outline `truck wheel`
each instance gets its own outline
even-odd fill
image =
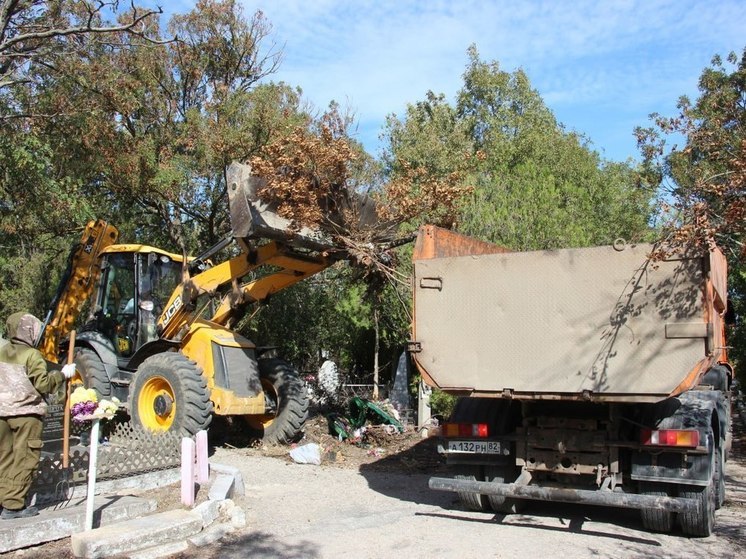
[[[724,456],[722,446],[718,446],[715,450],[714,476],[714,487],[716,495],[716,509],[720,509],[724,503],[725,499],[725,488],[724,465]]]
[[[643,527],[647,530],[655,532],[667,533],[671,532],[674,522],[674,513],[665,510],[653,509],[640,509],[641,516]],[[640,482],[640,494],[647,495],[662,497],[670,496],[668,484],[652,482]]]
[[[176,433],[182,435],[192,435],[208,427],[212,418],[213,405],[210,401],[205,379],[197,365],[182,354],[173,352],[167,352],[151,356],[142,363],[136,372],[131,391],[131,414],[135,425],[150,431]]]
[[[679,514],[679,522],[684,533],[691,536],[704,537],[711,535],[714,525],[714,518],[718,497],[716,489],[716,476],[719,469],[717,465],[718,448],[714,448],[713,453],[712,477],[706,487],[682,485],[679,486],[679,497],[693,499],[699,503],[695,511]],[[711,431],[707,436],[711,445],[713,444],[713,436]]]
[[[269,444],[287,444],[299,438],[308,415],[308,399],[303,383],[294,368],[282,359],[272,358],[259,360],[259,370],[261,383],[265,394],[266,413],[262,415],[246,416],[246,420],[249,427],[249,434]]]
[[[521,511],[525,503],[520,499],[508,498],[503,496],[491,495],[487,495],[488,502],[493,511],[502,514],[515,514]],[[485,481],[493,481],[499,483],[512,483],[516,478],[515,472],[516,468],[511,466],[485,466]]]
[[[487,496],[473,492],[458,492],[458,497],[463,506],[469,510],[478,511],[485,511],[489,509],[489,503]],[[484,479],[481,466],[460,466],[457,471],[460,472],[453,478],[458,479],[472,481],[483,481]]]
[[[85,387],[94,389],[99,399],[111,397],[111,384],[104,365],[97,353],[89,348],[80,348],[75,351],[75,356],[74,360],[76,365],[77,375],[73,380],[75,383],[75,378],[79,377]]]

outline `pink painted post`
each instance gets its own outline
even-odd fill
[[[206,484],[209,480],[208,442],[207,431],[203,430],[197,432],[195,437],[196,441],[196,481],[200,484]]]
[[[195,442],[190,438],[185,437],[182,439],[181,466],[181,503],[187,506],[193,506],[195,501],[195,491],[194,487],[195,473]]]

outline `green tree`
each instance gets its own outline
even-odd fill
[[[260,11],[247,20],[234,0],[201,0],[189,14],[173,16],[167,30],[179,40],[155,46],[136,36],[122,35],[117,43],[90,46],[76,56],[58,60],[54,68],[40,68],[41,93],[34,99],[39,106],[53,108],[58,117],[42,123],[40,132],[58,147],[65,175],[80,177],[86,197],[93,200],[118,222],[137,223],[131,232],[141,239],[156,241],[177,250],[195,251],[211,244],[228,232],[225,180],[225,170],[233,159],[246,160],[273,134],[281,132],[288,121],[305,121],[308,117],[299,110],[299,92],[281,84],[256,85],[258,81],[274,71],[281,55],[271,46],[265,51],[263,43],[272,28]]]
[[[62,53],[68,55],[75,52],[75,45],[81,41],[98,40],[106,41],[113,33],[121,32],[149,39],[148,24],[162,14],[162,9],[141,8],[132,4],[129,10],[120,12],[120,0],[69,0],[61,2],[51,2],[40,0],[4,1],[0,10],[0,90],[12,85],[28,84],[28,70],[33,65],[50,63]],[[102,19],[105,12],[121,13],[118,23],[107,23]],[[3,118],[17,116],[5,112]]]
[[[648,232],[649,196],[636,187],[636,173],[628,164],[603,161],[582,136],[566,132],[531,85],[524,71],[508,72],[501,70],[498,63],[481,61],[475,47],[471,47],[462,89],[458,92],[456,106],[450,106],[442,95],[428,94],[426,100],[409,106],[403,119],[388,117],[386,133],[388,145],[384,158],[388,172],[395,175],[406,164],[426,167],[431,173],[444,174],[461,168],[465,183],[473,186],[472,196],[465,202],[457,228],[465,233],[515,249],[538,249],[610,243],[618,237],[638,239]]]
[[[300,91],[283,84],[257,84],[277,67],[280,54],[273,46],[262,46],[271,26],[259,11],[247,20],[234,0],[199,2],[191,13],[173,17],[168,33],[179,36],[179,41],[161,42],[158,20],[138,18],[140,32],[99,21],[110,30],[105,41],[98,33],[94,39],[68,41],[63,50],[37,45],[42,56],[30,56],[23,67],[24,79],[7,84],[0,97],[3,109],[15,117],[0,120],[4,132],[0,141],[0,245],[5,249],[0,264],[0,279],[4,287],[0,300],[0,311],[28,308],[40,313],[49,299],[50,279],[59,273],[70,245],[77,240],[82,224],[94,217],[105,217],[120,228],[122,240],[145,242],[173,250],[197,252],[229,232],[224,169],[234,159],[245,160],[273,136],[286,133],[289,124],[306,123],[310,118],[301,108]],[[60,3],[58,12],[50,13],[35,3],[39,20],[53,26],[59,19],[74,21],[83,2]],[[103,10],[118,4],[95,3]],[[120,14],[127,23],[133,14]]]

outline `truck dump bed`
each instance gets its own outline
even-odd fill
[[[534,252],[513,252],[430,226],[421,229],[414,255],[414,286],[413,357],[425,380],[446,391],[462,395],[541,399],[582,399],[594,401],[656,401],[690,388],[713,362],[725,359],[720,323],[726,300],[725,259],[718,250],[702,256],[651,262],[648,258],[652,245],[627,245]]]

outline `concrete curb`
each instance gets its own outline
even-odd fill
[[[186,541],[180,541],[178,542],[170,543],[148,548],[129,555],[129,559],[164,559],[185,551],[188,549],[188,545]]]
[[[211,470],[219,474],[224,474],[232,476],[234,480],[234,486],[233,490],[235,495],[241,496],[245,495],[245,487],[242,476],[241,471],[235,467],[217,463],[211,464],[210,465]]]
[[[74,555],[78,557],[107,557],[118,554],[137,553],[132,556],[153,559],[170,556],[184,550],[189,545],[207,545],[220,539],[230,532],[245,526],[245,513],[229,499],[234,496],[243,495],[245,491],[241,473],[236,467],[210,463],[211,481],[208,491],[208,500],[190,510],[180,509],[152,515],[158,506],[155,500],[116,493],[135,489],[146,490],[173,484],[180,480],[180,469],[173,469],[97,483],[93,530],[84,533],[86,508],[85,487],[76,492],[74,501],[63,506],[42,508],[39,516],[25,519],[0,521],[0,553],[26,548],[70,537]],[[154,540],[147,534],[158,534]]]
[[[85,500],[79,498],[70,506],[56,510],[42,509],[39,516],[24,519],[0,521],[0,553],[6,552],[66,538],[75,532],[85,530]],[[156,501],[129,496],[110,496],[108,497],[97,497],[94,502],[95,509],[94,524],[103,526],[146,515],[156,510],[157,505]]]
[[[164,544],[164,542],[177,542],[196,534],[203,530],[202,518],[192,511],[178,509],[142,517],[84,532],[72,534],[71,543],[73,554],[77,557],[83,557],[87,559],[94,559],[138,551]]]
[[[208,500],[190,510],[179,509],[135,519],[71,536],[72,549],[75,556],[87,559],[94,559],[122,555],[137,559],[155,559],[175,554],[186,550],[190,544],[197,547],[213,544],[235,530],[245,526],[246,521],[244,511],[234,504],[230,497],[245,493],[241,472],[236,468],[218,464],[210,464],[211,473],[216,474],[208,492]]]

